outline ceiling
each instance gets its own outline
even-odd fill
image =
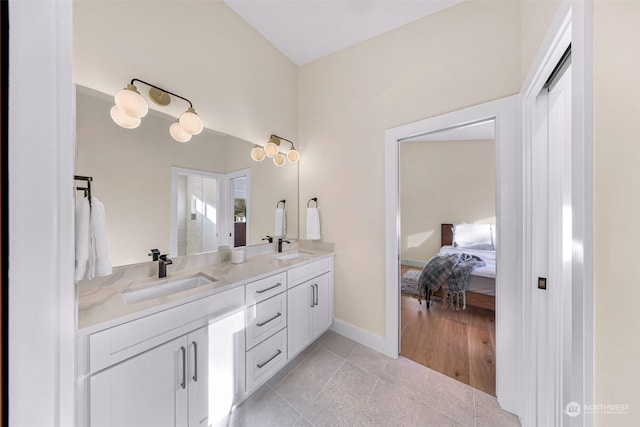
[[[291,60],[295,64],[302,65],[375,36],[459,3],[464,0],[224,0],[230,7]]]

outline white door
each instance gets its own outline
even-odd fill
[[[571,336],[571,265],[572,259],[571,194],[571,70],[568,64],[538,96],[534,111],[534,134],[532,142],[532,211],[531,219],[532,255],[532,275],[530,284],[534,289],[532,296],[532,323],[536,325],[534,335],[528,345],[535,350],[536,388],[536,424],[541,425],[560,425],[564,410],[562,402],[568,402],[570,380]]]
[[[183,337],[167,343],[92,376],[90,380],[90,427],[165,427],[186,426],[187,416],[186,351],[186,339]]]
[[[311,312],[312,316],[312,339],[314,339],[331,326],[332,320],[332,313],[331,304],[332,300],[330,279],[331,281],[330,272],[312,280],[312,285],[315,289],[314,302]]]
[[[208,391],[209,369],[208,357],[209,353],[209,344],[208,327],[204,327],[191,333],[187,336],[188,346],[187,378],[188,388],[188,411],[189,415],[188,422],[189,427],[199,427],[208,425],[209,413],[209,395]]]
[[[288,358],[291,359],[311,341],[313,332],[312,327],[311,311],[314,303],[315,289],[312,282],[305,282],[288,291],[287,311],[288,317]]]

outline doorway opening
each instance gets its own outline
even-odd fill
[[[495,317],[496,252],[495,141],[495,121],[491,119],[403,139],[399,143],[400,180],[400,300],[400,354],[414,361],[489,394],[496,396]]]

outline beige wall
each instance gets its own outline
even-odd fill
[[[560,0],[521,0],[521,53],[521,75],[522,81],[524,81],[530,69],[551,24],[560,6]]]
[[[629,404],[630,415],[596,415],[596,426],[640,426],[640,394],[637,389],[640,376],[640,274],[637,265],[637,249],[640,232],[640,134],[640,1],[596,1],[594,5],[594,154],[595,195],[594,210],[595,234],[595,404]]]
[[[518,2],[465,2],[299,68],[300,139],[302,150],[300,196],[302,201],[318,195],[322,218],[323,238],[335,243],[335,318],[378,335],[384,335],[385,320],[384,151],[384,132],[389,128],[517,93],[520,88],[520,8]]]
[[[265,143],[272,132],[297,141],[297,67],[242,19],[222,1],[171,1],[141,0],[137,1],[75,0],[73,5],[74,21],[74,83],[113,95],[134,78],[148,81],[191,100],[207,128],[238,137],[256,143]],[[171,106],[162,110],[176,116],[186,109],[187,104],[175,98]],[[139,85],[139,91],[148,90],[147,86]]]
[[[465,140],[454,141],[402,142],[400,148],[401,259],[423,263],[438,252],[441,246],[440,223],[495,223],[495,144],[493,140]]]

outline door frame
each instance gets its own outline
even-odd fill
[[[525,241],[524,252],[525,260],[531,259],[531,213],[535,207],[532,202],[532,167],[531,148],[534,138],[534,119],[536,99],[545,81],[570,42],[572,49],[572,128],[571,149],[572,239],[574,243],[572,262],[571,297],[571,324],[564,327],[570,329],[571,343],[563,343],[555,337],[563,345],[549,346],[551,360],[558,369],[565,369],[559,374],[551,369],[545,372],[535,372],[535,361],[530,358],[523,359],[523,369],[525,373],[523,403],[525,407],[521,420],[523,426],[536,425],[538,420],[553,419],[564,425],[593,426],[593,415],[582,411],[576,416],[564,416],[565,405],[574,402],[582,406],[593,404],[594,376],[593,247],[593,130],[591,125],[593,117],[593,41],[592,4],[588,2],[567,1],[562,2],[521,89],[523,118],[523,131],[525,187]],[[524,297],[525,302],[523,332],[524,336],[535,336],[539,333],[536,318],[545,307],[533,307],[532,302],[533,286],[525,286]],[[536,384],[541,381],[553,383],[556,403],[553,408],[536,408],[535,400]],[[547,308],[555,311],[549,314],[556,319],[562,319],[562,307],[557,303]],[[525,264],[523,280],[526,284],[533,273],[531,264]],[[564,351],[569,352],[571,362],[569,367],[563,361]],[[525,342],[524,355],[532,354],[531,343]],[[560,377],[569,379],[569,384],[564,384],[556,379]]]
[[[521,324],[522,291],[520,287],[506,285],[521,283],[523,262],[522,253],[523,234],[522,223],[523,212],[522,187],[523,182],[522,169],[520,96],[516,95],[441,115],[387,130],[385,134],[385,197],[386,307],[385,354],[396,359],[399,353],[400,323],[400,265],[399,142],[423,134],[485,120],[495,119],[496,215],[498,252],[496,262],[498,269],[496,284],[496,392],[499,404],[505,409],[519,415],[521,411],[521,372],[520,365],[522,346]]]

